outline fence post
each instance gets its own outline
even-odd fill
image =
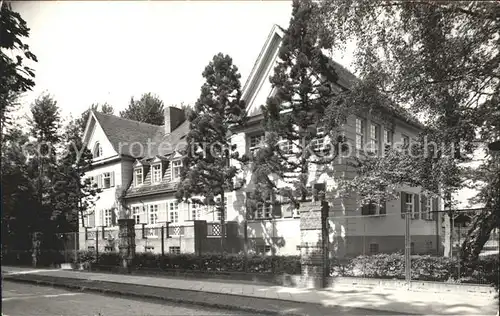
[[[162,225],[161,228],[161,255],[164,256],[164,244],[165,230],[165,226]]]
[[[96,263],[100,262],[99,261],[99,231],[97,225],[96,228],[96,232],[95,236],[96,244]]]
[[[405,280],[407,284],[407,288],[409,289],[411,285],[411,242],[410,225],[411,221],[410,216],[411,214],[408,209],[407,209],[405,213]]]

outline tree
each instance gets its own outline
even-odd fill
[[[235,146],[231,144],[232,128],[243,125],[245,120],[245,105],[241,98],[241,90],[240,75],[230,56],[219,53],[213,59],[205,68],[203,75],[206,81],[202,86],[200,96],[188,117],[190,129],[186,139],[187,145],[181,173],[181,181],[177,193],[178,200],[214,206],[220,211],[221,221],[221,246],[224,251],[225,229],[225,193],[237,189],[234,180],[240,168],[234,164],[230,164],[230,159],[241,160]]]
[[[23,42],[23,38],[28,38],[30,30],[27,25],[26,21],[22,19],[19,13],[12,11],[11,4],[6,1],[1,3],[0,20],[0,116],[0,124],[4,124],[8,122],[8,113],[12,105],[12,100],[20,94],[29,90],[35,85],[34,78],[34,70],[24,64],[26,60],[37,62],[37,58],[30,50],[28,45]],[[15,55],[15,61],[7,56],[7,51]]]
[[[492,100],[498,96],[500,59],[498,47],[499,17],[498,3],[477,1],[463,2],[414,1],[408,2],[384,0],[377,1],[323,0],[321,6],[321,12],[317,16],[324,48],[343,48],[349,40],[356,41],[355,66],[363,79],[352,89],[353,93],[369,95],[383,94],[385,98],[358,98],[358,106],[367,109],[381,105],[404,104],[416,113],[426,117],[426,123],[428,127],[421,136],[446,143],[450,149],[439,150],[427,159],[417,159],[411,162],[411,170],[419,176],[418,182],[423,184],[425,189],[435,190],[440,184],[445,203],[448,226],[453,204],[451,195],[464,185],[459,164],[470,159],[478,126],[477,116],[482,105],[493,106]],[[358,177],[358,183],[363,183],[370,173],[370,169],[365,168],[366,172]],[[398,184],[406,183],[407,179],[395,179],[385,178],[389,183]],[[444,245],[450,245],[448,234]],[[473,242],[478,247],[482,247],[481,242]],[[458,149],[460,143],[466,145]]]
[[[56,226],[58,232],[78,230],[78,220],[79,216],[83,220],[86,211],[92,208],[98,198],[97,194],[100,192],[96,184],[92,184],[89,178],[84,178],[84,173],[90,168],[92,161],[92,154],[84,145],[80,128],[75,121],[70,121],[66,128],[63,138],[65,150],[58,161],[58,165],[54,180],[54,210],[52,213],[52,217],[55,222]]]
[[[34,139],[32,146],[33,157],[29,161],[30,167],[31,179],[33,179],[37,194],[37,198],[40,209],[40,228],[48,229],[52,213],[52,207],[54,204],[53,183],[57,168],[56,152],[60,143],[59,129],[61,124],[60,119],[59,108],[56,101],[49,94],[44,94],[36,99],[34,103],[31,107],[31,135]]]
[[[144,93],[139,100],[135,100],[131,96],[130,102],[128,108],[120,112],[120,117],[128,119],[143,122],[155,125],[164,125],[164,106],[163,102],[156,95],[149,93]]]
[[[335,92],[333,85],[339,81],[333,62],[323,53],[319,44],[319,33],[313,19],[318,7],[313,1],[294,1],[290,23],[284,35],[278,55],[279,59],[270,80],[276,92],[275,96],[268,98],[267,102],[262,108],[264,117],[263,124],[266,135],[266,146],[254,156],[254,170],[257,183],[257,198],[266,204],[276,192],[292,200],[298,206],[299,202],[305,201],[308,195],[307,180],[310,164],[329,165],[343,148],[344,139],[339,130],[351,111],[346,105],[342,92]],[[285,188],[278,189],[274,176],[286,183]]]

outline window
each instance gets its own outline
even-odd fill
[[[160,183],[161,181],[161,164],[156,164],[152,166],[152,182],[155,183]]]
[[[100,144],[100,143],[97,142],[94,146],[93,153],[93,158],[98,158],[102,156],[102,148]]]
[[[112,224],[112,210],[108,209],[107,208],[104,212],[104,224],[106,227],[110,227]]]
[[[407,136],[403,134],[402,133],[403,148],[409,148],[410,140],[409,136]]]
[[[224,214],[225,219],[227,218],[228,202],[228,201],[227,197],[224,197],[224,210],[225,210]],[[221,221],[221,211],[219,207],[216,212],[216,221]]]
[[[153,252],[154,250],[154,246],[145,246],[145,251],[148,252]]]
[[[149,224],[156,224],[158,220],[158,205],[150,205],[149,208]]]
[[[432,218],[432,198],[427,198],[426,201],[425,205],[424,214],[422,217],[423,218],[429,220],[433,219]]]
[[[387,146],[392,146],[393,136],[391,131],[387,129],[384,129],[384,133],[383,138],[384,144],[387,148]]]
[[[279,147],[281,151],[285,154],[288,154],[292,153],[293,147],[292,141],[282,138],[281,137]]]
[[[170,246],[169,249],[169,253],[174,254],[180,254],[180,247],[178,246]]]
[[[322,149],[323,149],[324,143],[325,130],[324,127],[317,127],[316,134],[317,134],[317,138],[313,139],[312,142],[312,147],[314,151],[318,151]]]
[[[261,246],[257,246],[256,252],[259,254],[270,254],[271,252],[271,246],[269,245],[259,245]]]
[[[364,133],[365,135],[364,127],[364,123],[362,119],[358,118],[356,118],[356,149],[361,150],[364,146]]]
[[[369,250],[370,254],[377,254],[379,251],[379,245],[376,243],[371,243],[369,246]]]
[[[135,182],[136,186],[138,185],[142,185],[143,183],[143,170],[142,168],[138,168],[136,169],[135,170]]]
[[[141,213],[140,211],[140,207],[136,206],[135,205],[132,209],[133,213],[133,218],[135,222],[136,225],[141,223],[140,222],[141,218],[140,217]]]
[[[172,161],[172,180],[176,180],[180,178],[182,165],[182,161],[180,160],[175,160],[177,161]]]
[[[271,214],[272,206],[270,201],[266,201],[265,203],[258,203],[258,204],[254,212],[255,212],[254,217],[256,219],[260,219],[271,218]]]
[[[103,188],[110,188],[111,186],[111,173],[107,172],[105,173],[103,173]]]
[[[405,211],[409,213],[413,213],[414,207],[414,198],[413,194],[408,194],[408,193],[404,196],[406,196],[405,207]]]
[[[191,220],[198,220],[202,217],[201,216],[202,205],[197,203],[191,203]]]
[[[97,183],[96,177],[92,176],[90,177],[89,177],[91,185],[92,185],[92,187],[96,188],[98,186]]]
[[[114,250],[115,249],[111,246],[105,246],[104,248],[105,252],[113,252]]]
[[[376,154],[378,151],[380,146],[379,135],[380,128],[379,125],[375,124],[371,124],[370,127],[370,150]]]
[[[179,219],[178,208],[178,201],[173,201],[169,202],[169,221],[172,223],[178,223]]]
[[[253,154],[264,145],[265,141],[265,135],[263,134],[258,134],[260,135],[256,135],[250,136],[249,141],[250,147],[249,145],[250,153],[252,153]]]

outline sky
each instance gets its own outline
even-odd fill
[[[117,112],[127,106],[131,96],[138,98],[142,93],[149,92],[157,94],[167,105],[184,103],[191,104],[197,100],[203,80],[201,73],[213,56],[220,52],[230,55],[241,72],[243,85],[273,25],[278,24],[287,28],[291,12],[291,1],[126,1],[13,1],[13,9],[21,14],[31,29],[30,36],[26,41],[40,62],[34,63],[36,87],[23,97],[24,111],[42,93],[47,92],[53,95],[61,109],[63,116],[70,114],[77,116],[95,102],[112,104]]]

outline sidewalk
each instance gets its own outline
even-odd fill
[[[111,293],[164,299],[172,301],[191,303],[224,308],[235,308],[249,311],[278,314],[313,315],[387,315],[391,314],[452,315],[496,315],[498,308],[498,302],[493,295],[460,295],[449,293],[436,293],[368,288],[358,288],[337,286],[333,289],[317,290],[247,284],[227,283],[217,280],[203,281],[174,278],[98,273],[48,269],[37,269],[10,267],[2,267],[2,276],[4,280],[37,282],[41,284],[58,285],[82,289],[93,290]]]

